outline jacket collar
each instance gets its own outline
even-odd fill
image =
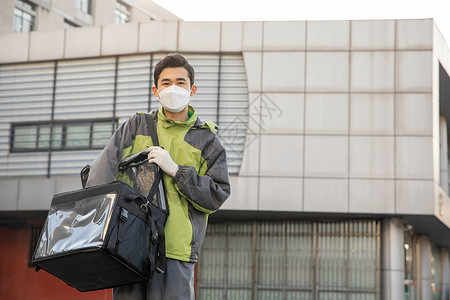
[[[189,119],[187,121],[183,122],[174,121],[167,118],[164,113],[162,108],[158,108],[158,119],[161,123],[164,128],[168,128],[174,126],[179,126],[191,128],[192,126],[201,127],[204,123],[198,118],[194,108],[193,107],[189,105],[188,108],[189,114],[191,115]]]

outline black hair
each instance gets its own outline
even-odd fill
[[[155,86],[157,86],[160,75],[163,70],[167,68],[171,68],[184,67],[188,72],[189,77],[191,86],[191,89],[194,83],[194,70],[193,68],[185,58],[181,55],[177,53],[173,53],[166,56],[157,63],[154,70],[154,80]]]

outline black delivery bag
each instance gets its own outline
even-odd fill
[[[157,165],[148,163],[146,159],[149,150],[145,150],[124,160],[120,165],[120,170],[128,175],[133,187],[118,181],[59,194],[54,196],[33,257],[32,261],[37,270],[43,269],[81,291],[90,291],[143,282],[150,280],[154,272],[165,272],[165,252],[164,227],[168,212],[161,177],[161,171]]]

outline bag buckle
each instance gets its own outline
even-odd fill
[[[146,198],[147,202],[140,205],[140,208],[146,213],[148,212],[148,208],[150,204],[149,200],[147,199]]]
[[[126,209],[122,208],[121,211],[120,220],[125,223],[127,221],[128,217],[128,211]]]

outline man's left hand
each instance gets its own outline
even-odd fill
[[[172,159],[169,153],[169,152],[162,148],[157,146],[152,146],[148,148],[151,151],[148,155],[149,162],[153,163],[152,162],[157,164],[164,172],[172,177],[174,177],[176,173],[178,170],[178,166]]]

